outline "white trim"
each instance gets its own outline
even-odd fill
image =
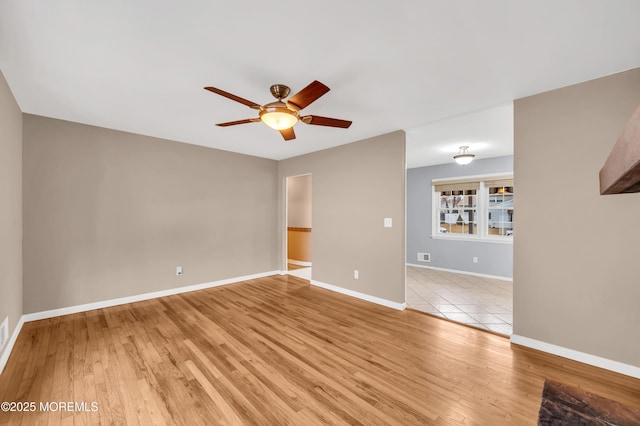
[[[511,171],[512,172],[505,172],[484,174],[478,175],[460,176],[456,177],[440,178],[432,179],[432,182],[441,183],[450,181],[463,180],[489,180],[492,178],[513,177],[515,172]]]
[[[38,320],[87,311],[109,307],[173,295],[190,292],[223,285],[269,276],[278,274],[281,271],[271,271],[205,283],[142,294],[114,299],[73,306],[27,314],[23,315],[24,322],[28,322]]]
[[[640,367],[631,365],[570,349],[515,334],[512,334],[510,338],[511,343],[527,347],[562,357],[594,366],[636,378],[640,379]]]
[[[0,375],[3,371],[5,366],[9,359],[10,355],[17,340],[17,338],[25,321],[24,314],[20,319],[13,332],[6,346],[4,351],[0,357]]]
[[[431,266],[426,265],[409,263],[407,261],[406,266],[418,267],[419,268],[430,269],[448,272],[481,277],[500,280],[513,282],[513,278],[493,275],[472,272],[459,270],[450,269]]]
[[[392,308],[398,310],[403,310],[407,307],[406,303],[402,303],[394,302],[389,300],[366,294],[355,291],[314,280],[310,280],[311,285],[312,285],[353,297],[373,303],[381,305]]]
[[[312,262],[308,262],[295,260],[291,259],[287,259],[287,262],[295,265],[302,266],[308,266],[308,267],[312,266]]]
[[[0,351],[1,353],[7,344],[10,338],[9,325],[9,316],[7,315],[0,325]]]
[[[477,242],[488,243],[509,244],[513,244],[513,237],[478,237],[458,235],[454,234],[443,233],[431,234],[431,239],[437,239],[455,241],[464,241]]]

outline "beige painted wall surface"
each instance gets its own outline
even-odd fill
[[[24,114],[24,311],[29,313],[139,294],[274,270],[278,269],[276,224],[277,220],[277,161],[269,160],[101,128]],[[184,275],[179,277],[174,274],[177,265],[184,267]]]
[[[2,73],[0,71],[0,198],[1,202],[0,215],[0,323],[9,316],[8,332],[11,336],[23,312],[22,307],[22,114]]]
[[[312,201],[311,197],[312,191],[312,175],[298,176],[287,178],[288,189],[287,193],[288,201],[288,214],[287,218],[289,227],[308,228],[312,228]]]
[[[521,99],[515,101],[515,179],[518,190],[518,220],[514,243],[514,333],[523,336],[635,366],[640,366],[640,274],[638,269],[640,193],[599,196],[599,171],[628,119],[640,101],[640,68],[592,81]]]
[[[280,214],[279,237],[281,270],[287,266],[283,264],[285,226],[284,211],[285,177],[307,173],[313,173],[312,209],[313,223],[313,239],[312,243],[313,263],[312,279],[318,281],[400,303],[405,303],[404,258],[405,242],[405,132],[399,131],[286,160],[279,161],[279,204]],[[386,217],[393,218],[393,228],[384,228],[382,220]],[[359,280],[354,279],[353,269],[359,269]]]

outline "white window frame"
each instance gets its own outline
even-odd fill
[[[493,174],[481,175],[441,179],[433,179],[431,188],[432,196],[432,230],[431,239],[453,240],[483,242],[488,242],[502,244],[513,244],[513,236],[488,235],[488,202],[489,196],[488,189],[485,185],[485,181],[489,181],[498,179],[513,178],[513,173],[497,173]],[[477,217],[477,234],[473,235],[467,234],[452,234],[439,232],[440,226],[439,205],[440,207],[440,192],[435,191],[435,184],[445,184],[452,181],[461,181],[459,180],[474,181],[479,181],[480,187],[477,191],[477,205],[476,209]]]

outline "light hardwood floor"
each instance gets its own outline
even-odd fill
[[[292,276],[276,276],[215,288],[25,324],[4,373],[0,377],[0,401],[45,402],[98,402],[97,412],[70,412],[0,413],[0,424],[176,424],[180,425],[243,424],[276,425],[351,424],[414,424],[535,425],[544,378],[552,378],[640,409],[640,381],[631,378],[509,344],[509,339],[413,311],[397,311],[317,288]]]

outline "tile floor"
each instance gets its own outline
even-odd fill
[[[416,267],[407,266],[407,303],[408,307],[455,321],[507,335],[512,335],[513,313],[513,282]]]

